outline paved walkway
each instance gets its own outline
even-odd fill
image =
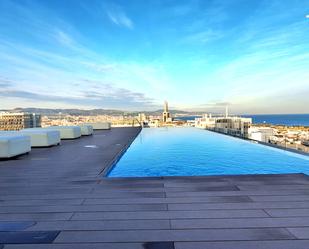
[[[119,128],[108,131],[101,131],[90,137],[84,137],[80,139],[64,141],[61,146],[44,149],[35,149],[28,155],[23,156],[16,160],[0,161],[0,244],[6,249],[63,249],[69,248],[80,249],[245,249],[309,249],[309,178],[303,174],[240,176],[132,178],[104,178],[98,175],[138,133],[137,128]]]

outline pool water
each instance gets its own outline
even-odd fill
[[[233,137],[195,128],[147,128],[142,130],[126,152],[109,173],[108,177],[136,177],[159,176],[187,176],[210,175],[258,174],[300,173],[309,174],[309,156],[293,153]]]

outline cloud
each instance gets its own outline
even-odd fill
[[[186,36],[185,37],[183,40],[185,43],[200,43],[204,44],[210,42],[220,39],[224,37],[223,33],[221,31],[211,30],[213,29],[208,29],[208,30],[192,33]]]
[[[207,103],[201,104],[197,107],[202,108],[212,108],[223,107],[230,106],[233,104],[230,102],[209,102]]]
[[[34,103],[39,102],[37,101],[48,103],[52,102],[57,103],[64,103],[76,105],[81,106],[89,106],[105,108],[117,108],[126,110],[130,110],[147,109],[155,107],[156,105],[152,99],[147,97],[142,93],[136,92],[123,88],[118,88],[106,83],[102,82],[85,79],[80,82],[85,82],[89,85],[92,84],[99,87],[96,91],[83,91],[78,94],[66,96],[59,95],[55,95],[15,89],[0,89],[0,96],[6,98],[16,98],[30,101]]]
[[[121,26],[125,27],[129,29],[133,29],[134,28],[134,24],[132,20],[127,16],[125,12],[123,12],[120,8],[116,7],[112,10],[108,10],[107,13],[107,15],[110,20],[110,21],[119,26]]]
[[[82,92],[83,97],[97,101],[100,101],[115,105],[124,107],[128,106],[135,107],[142,107],[140,106],[146,107],[155,106],[153,98],[146,97],[143,93],[132,91],[128,89],[124,88],[116,87],[111,83],[102,82],[102,81],[84,79],[83,81],[87,83],[87,85],[90,85],[96,90],[92,91],[88,91]]]
[[[0,82],[0,88],[5,88],[10,87],[10,84],[9,83],[5,83],[1,82],[1,79]]]
[[[36,47],[45,46],[45,47],[58,45],[60,44],[68,47],[74,45],[74,40],[70,33],[74,33],[74,36],[78,36],[79,33],[70,22],[65,21],[65,18],[60,18],[59,13],[39,2],[35,1],[19,2],[21,1],[9,1],[5,2],[1,2],[0,6],[1,12],[1,16],[0,20],[1,26],[5,26],[9,27],[1,34],[2,38],[7,36],[13,40],[16,40],[10,35],[18,30],[18,32],[20,37],[27,37],[27,39],[20,38],[21,44],[26,44],[30,41],[36,43]]]
[[[63,31],[59,29],[55,29],[54,33],[54,37],[56,40],[57,41],[62,45],[69,47],[71,47],[75,45],[75,41],[74,40],[70,35]]]
[[[57,97],[60,88],[62,93],[69,92],[72,96],[76,95],[82,98],[87,97],[80,93],[92,90],[100,93],[104,92],[105,96],[94,96],[92,101],[88,101],[77,99],[81,101],[79,102],[75,99],[63,99],[63,101],[74,103],[94,103],[100,105],[109,99],[111,103],[120,108],[128,106],[132,109],[151,106],[155,101],[147,97],[160,97],[169,89],[168,80],[165,70],[161,65],[153,63],[148,65],[134,61],[123,62],[114,60],[106,59],[93,52],[94,55],[89,58],[92,52],[87,53],[61,54],[57,52],[53,52],[18,44],[13,42],[4,46],[0,47],[1,60],[3,64],[9,66],[10,73],[5,74],[6,77],[14,77],[14,85],[16,90],[28,89],[30,93],[42,93],[46,92],[50,95]],[[16,91],[20,103],[22,98],[35,101],[36,95],[31,95],[27,92],[23,93]],[[37,96],[40,101],[54,101],[48,95],[41,98]],[[14,96],[14,92],[10,91],[3,94],[9,98]],[[4,98],[2,104],[8,103],[8,99]],[[141,94],[146,92],[150,95],[146,97]],[[116,98],[115,92],[122,98]],[[106,95],[110,93],[110,97]]]
[[[118,68],[116,64],[102,63],[86,62],[81,62],[90,69],[92,69],[100,73],[110,73],[114,72],[118,70]]]
[[[13,86],[14,82],[4,77],[1,77],[0,75],[0,90],[5,88],[9,88],[9,87]]]
[[[232,103],[230,102],[210,102],[202,104],[193,106],[190,108],[183,108],[186,109],[189,111],[198,112],[205,112],[205,113],[209,112],[220,113],[225,113],[226,107],[228,106],[229,108],[232,107]]]
[[[239,113],[260,114],[269,114],[302,113],[307,114],[308,110],[307,106],[309,106],[309,98],[308,100],[309,92],[309,87],[302,89],[291,89],[287,92],[278,90],[278,92],[267,95],[262,94],[248,100],[240,100],[237,102],[233,103],[233,109]]]

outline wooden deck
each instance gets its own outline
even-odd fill
[[[217,249],[309,249],[309,178],[302,174],[201,177],[118,178],[104,178],[100,174],[123,148],[129,144],[139,131],[135,128],[119,128],[108,131],[100,131],[93,136],[64,141],[61,146],[34,150],[29,154],[13,160],[0,162],[0,248],[11,249],[51,249],[55,248],[94,249]]]

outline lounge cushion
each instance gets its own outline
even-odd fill
[[[29,135],[31,138],[31,146],[34,147],[46,147],[54,145],[60,144],[60,132],[56,130],[52,130],[33,128],[27,128],[29,129],[24,129],[18,132],[25,135]]]
[[[61,139],[73,139],[81,137],[81,128],[78,126],[52,126],[48,127],[44,127],[44,129],[55,130],[59,131]]]
[[[84,125],[79,125],[81,129],[81,135],[92,135],[93,133],[93,127],[90,125],[82,124]]]
[[[111,123],[107,122],[97,122],[93,123],[88,123],[85,125],[91,125],[93,128],[93,130],[104,130],[111,129]]]
[[[8,158],[23,154],[31,151],[31,143],[30,136],[24,135],[8,132],[9,133],[1,132],[0,133],[0,158]]]

